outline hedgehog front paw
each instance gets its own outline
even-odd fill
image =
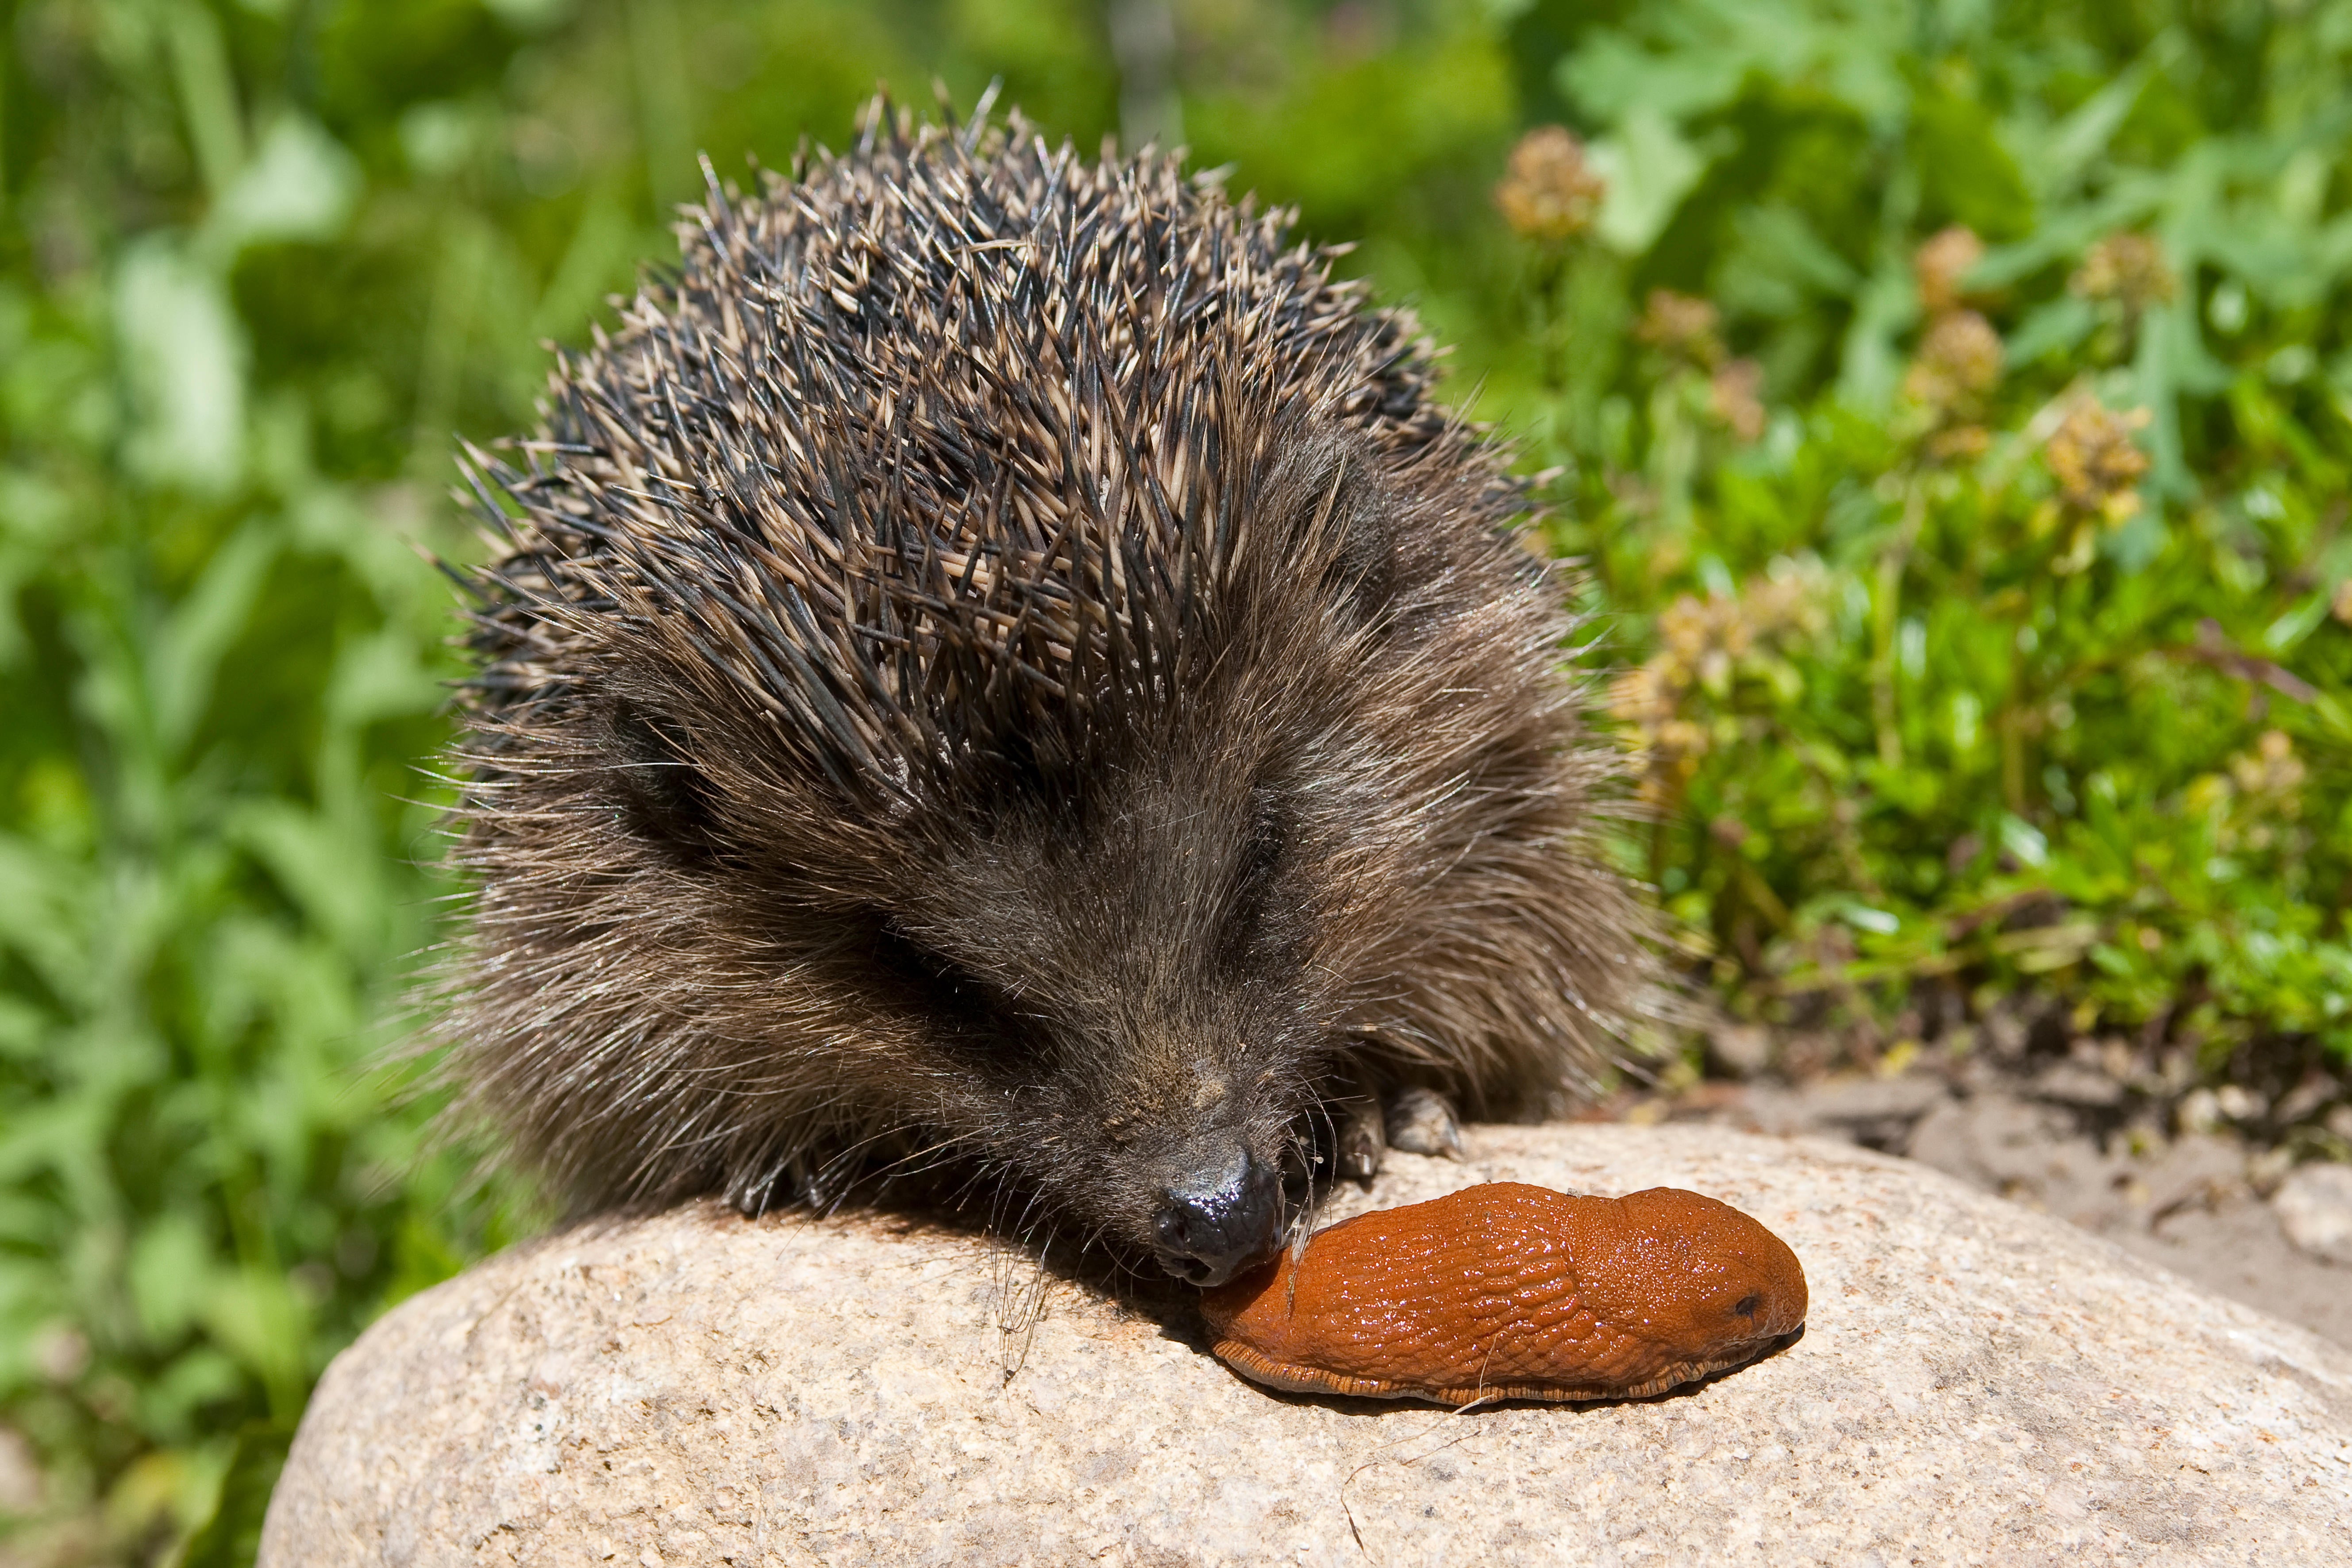
[[[1339,1099],[1332,1107],[1337,1133],[1336,1171],[1339,1177],[1369,1182],[1381,1168],[1387,1145],[1382,1109],[1378,1100],[1369,1095]]]
[[[1407,1152],[1461,1160],[1465,1157],[1456,1115],[1447,1097],[1423,1087],[1409,1087],[1392,1093],[1385,1108],[1385,1144]]]

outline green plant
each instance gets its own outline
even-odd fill
[[[2250,1038],[2304,1038],[2352,1057],[2352,546],[2342,498],[2352,457],[2352,359],[2336,327],[2351,267],[2342,96],[2352,10],[1995,5],[1973,12],[1677,0],[1639,6],[1616,26],[1564,26],[1555,80],[1594,141],[1581,157],[1612,184],[1588,228],[1524,240],[1521,346],[1487,326],[1488,408],[1567,468],[1553,542],[1591,563],[1595,598],[1619,612],[1639,664],[1616,688],[1658,807],[1646,867],[1733,1006],[1787,1020],[1847,1016],[1864,1047],[1916,1029],[1920,999],[1938,988],[2038,989],[2070,1005],[2074,1027],[2147,1030],[2221,1057]]]

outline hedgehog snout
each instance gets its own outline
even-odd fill
[[[1222,1160],[1177,1173],[1160,1191],[1153,1221],[1156,1256],[1171,1275],[1203,1287],[1221,1285],[1248,1265],[1272,1254],[1279,1244],[1284,1205],[1279,1173],[1245,1147],[1234,1145]]]

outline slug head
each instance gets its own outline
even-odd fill
[[[1809,1302],[1802,1268],[1788,1245],[1756,1219],[1717,1200],[1681,1189],[1654,1188],[1628,1194],[1616,1202],[1614,1215],[1597,1213],[1578,1239],[1577,1277],[1584,1300],[1594,1315],[1620,1331],[1653,1342],[1675,1361],[1732,1364],[1803,1325]]]

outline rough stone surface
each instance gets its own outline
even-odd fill
[[[2352,1351],[2352,1258],[2336,1260],[2292,1240],[2284,1222],[2289,1210],[2263,1198],[2286,1173],[2284,1152],[2215,1128],[2221,1111],[2184,1116],[2178,1136],[2147,1123],[2144,1106],[2130,1122],[2080,1062],[2061,1063],[2024,1075],[1976,1058],[1965,1058],[1958,1071],[1916,1070],[1886,1079],[1825,1077],[1797,1085],[1701,1083],[1675,1101],[1630,1109],[1625,1120],[1685,1120],[1778,1136],[1829,1135],[1919,1161],[1979,1188],[2072,1222],[2217,1294],[2252,1305]],[[2296,1220],[2308,1237],[2327,1224],[2308,1204]],[[2352,1106],[2338,1107],[2345,1130],[2334,1134],[2352,1142]],[[2221,1095],[2200,1089],[2189,1096],[2218,1104]]]
[[[271,1505],[260,1561],[282,1568],[366,1563],[1616,1563],[1632,1562],[2309,1563],[2352,1563],[2352,1355],[2247,1308],[2208,1296],[2103,1241],[1912,1164],[1822,1141],[1763,1139],[1710,1128],[1474,1128],[1465,1163],[1398,1156],[1368,1200],[1349,1192],[1333,1213],[1422,1200],[1482,1179],[1612,1193],[1670,1184],[1723,1197],[1787,1238],[1808,1269],[1813,1308],[1805,1337],[1776,1355],[1687,1393],[1643,1403],[1468,1411],[1270,1396],[1207,1357],[1180,1310],[1167,1324],[956,1234],[872,1219],[743,1221],[704,1206],[562,1236],[496,1258],[391,1312],[329,1369]],[[1026,1335],[1000,1328],[1042,1285],[1045,1309]]]
[[[2104,1148],[2061,1110],[2005,1095],[1982,1093],[1937,1104],[1900,1147],[1904,1153],[1981,1188],[2071,1222],[2211,1290],[2305,1327],[2347,1349],[2352,1343],[2352,1257],[2335,1261],[2293,1242],[2284,1223],[2294,1201],[2264,1203],[2249,1179],[2249,1149],[2231,1137],[2189,1132],[2135,1154],[2121,1138]]]
[[[2299,1167],[2287,1176],[2271,1201],[2290,1240],[2304,1250],[2338,1264],[2352,1265],[2352,1164],[2314,1163]]]

